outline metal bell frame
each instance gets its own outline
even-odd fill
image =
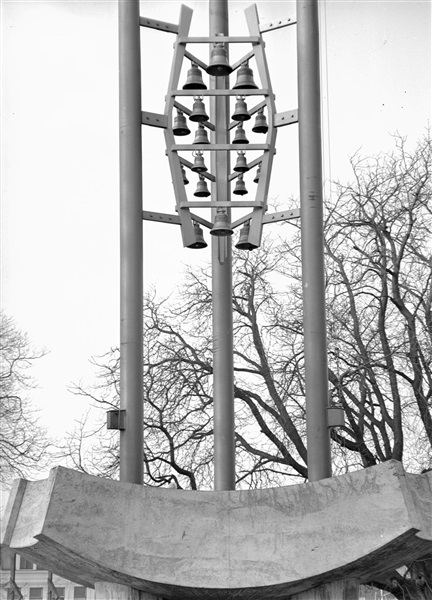
[[[195,222],[212,230],[214,224],[193,213],[196,208],[225,208],[250,207],[252,211],[230,224],[233,229],[249,221],[248,243],[255,248],[260,245],[263,224],[298,217],[300,211],[281,212],[266,216],[268,191],[278,127],[298,122],[297,110],[277,114],[261,33],[292,24],[289,19],[283,24],[260,25],[256,5],[246,7],[245,14],[249,33],[247,37],[218,35],[203,37],[190,37],[189,32],[193,11],[188,7],[182,4],[178,25],[166,24],[164,30],[155,21],[143,20],[142,25],[177,34],[174,46],[174,53],[164,114],[159,114],[142,111],[142,124],[163,128],[176,201],[176,215],[172,215],[143,211],[143,219],[156,219],[163,222],[180,224],[184,247],[192,247],[196,240]],[[262,109],[267,108],[268,129],[264,143],[242,143],[216,144],[212,142],[181,144],[177,143],[169,123],[169,116],[175,108],[190,116],[194,113],[178,100],[181,96],[202,98],[215,95],[240,96],[251,99],[258,95],[259,102],[247,111],[250,117]],[[178,153],[190,151],[210,151],[240,152],[246,150],[262,152],[260,156],[247,163],[249,170],[258,165],[262,167],[254,199],[219,201],[216,194],[212,194],[213,199],[202,198],[189,202],[187,198],[181,168],[182,163],[191,169],[194,165]],[[233,72],[243,68],[247,87],[237,86],[243,79],[239,76],[232,89],[205,89],[191,88],[186,84],[179,90],[179,80],[184,59],[191,60],[191,69],[203,70],[207,72],[208,66],[189,51],[190,45],[203,43],[226,48],[228,44],[251,43],[251,49],[239,60],[230,66]],[[200,126],[215,132],[215,125],[209,121],[198,122]],[[200,176],[215,183],[216,177],[208,172],[201,172]],[[239,171],[234,171],[227,176],[229,181],[239,177]],[[241,124],[234,120],[227,125],[228,131]],[[246,71],[251,59],[255,60],[252,72]],[[254,79],[255,73],[261,87],[257,86]]]

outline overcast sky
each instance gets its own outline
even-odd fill
[[[32,370],[40,386],[32,396],[51,432],[62,435],[87,406],[66,390],[71,381],[93,380],[88,358],[105,353],[119,342],[118,128],[117,0],[81,1],[68,0],[2,1],[2,307],[37,346],[50,352]],[[429,124],[431,103],[430,1],[331,1],[321,3],[322,80],[325,178],[349,180],[349,157],[360,149],[365,155],[388,151],[393,145],[391,134],[400,131],[412,146]],[[151,223],[144,226],[145,242],[144,274],[146,290],[153,284],[162,295],[170,293],[180,281],[185,264],[210,260],[209,248],[201,251],[183,249],[178,227]],[[174,35],[146,29],[142,31],[143,110],[162,113],[172,58]],[[174,200],[162,130],[144,127],[144,209],[174,213]],[[265,35],[266,49],[278,112],[296,108],[295,25]],[[270,195],[283,208],[289,197],[298,195],[297,125],[279,129]],[[141,15],[177,23],[181,2],[141,2]],[[261,22],[295,16],[295,1],[258,1]],[[191,35],[208,34],[208,2],[186,2],[194,11]],[[230,33],[248,35],[242,10],[251,2],[230,2]]]

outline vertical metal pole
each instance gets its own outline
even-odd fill
[[[213,376],[214,398],[214,486],[217,491],[235,489],[235,448],[234,413],[233,339],[232,286],[232,260],[231,239],[227,237],[212,237],[212,277],[213,311]],[[225,201],[230,199],[230,185],[228,180],[230,161],[229,152],[211,152],[212,170],[217,180],[212,189],[217,201]],[[211,98],[211,119],[215,126],[214,143],[229,143],[229,97],[220,96]],[[223,34],[228,36],[228,0],[209,0],[209,35]],[[211,89],[229,89],[229,77],[211,77],[210,85]]]
[[[143,254],[142,231],[142,161],[141,138],[141,77],[140,52],[139,0],[118,0],[119,20],[119,74],[120,128],[120,318],[120,408],[126,411],[125,430],[120,431],[120,481],[142,484],[143,480]]]
[[[324,262],[322,174],[320,101],[319,38],[318,11],[318,0],[297,0],[297,36],[300,180],[300,191],[302,254],[303,305],[306,391],[307,446],[309,481],[315,481],[331,476],[330,438],[327,425],[328,386]]]

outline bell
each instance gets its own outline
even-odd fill
[[[263,113],[264,109],[263,108],[258,111],[258,112],[252,131],[256,133],[267,133],[268,129],[267,121],[265,116]]]
[[[247,107],[245,100],[241,97],[238,97],[236,103],[234,112],[232,116],[232,119],[236,121],[245,121],[250,119],[251,117],[248,112]]]
[[[192,62],[191,64],[191,68],[188,70],[186,83],[183,85],[183,89],[187,90],[190,89],[207,89],[207,87],[203,81],[201,71],[198,67],[196,63]]]
[[[201,123],[199,123],[198,128],[195,134],[195,138],[193,142],[193,144],[210,144],[210,142],[208,139],[207,133],[204,127]]]
[[[237,126],[235,136],[232,142],[234,144],[248,144],[249,142],[247,138],[246,137],[244,128],[242,126],[241,121]]]
[[[247,89],[256,89],[259,87],[255,83],[253,79],[253,73],[252,69],[248,66],[248,62],[244,62],[238,70],[236,83],[233,87],[233,89],[240,89],[238,88]]]
[[[178,110],[177,115],[174,120],[173,133],[174,135],[179,136],[183,136],[187,135],[191,133],[190,130],[187,125],[186,119],[183,114],[182,111]]]
[[[201,98],[198,97],[194,99],[193,109],[189,119],[194,122],[201,122],[208,121],[209,117],[206,112],[204,103]]]
[[[233,170],[237,172],[243,173],[248,171],[249,169],[244,152],[238,152],[238,155],[236,163]]]
[[[194,196],[199,197],[206,197],[210,196],[210,193],[208,189],[207,184],[203,176],[199,174],[199,179],[196,190],[194,193]]]
[[[206,172],[208,169],[205,164],[204,162],[203,153],[201,152],[196,152],[194,161],[194,165],[191,167],[191,171],[199,173]]]
[[[219,42],[220,43],[215,43],[213,48],[211,51],[210,63],[206,70],[207,73],[212,76],[226,76],[230,74],[233,70],[231,66],[229,65],[227,57],[227,52],[224,46],[224,44]]]
[[[261,164],[260,164],[257,170],[257,172],[253,181],[258,184],[261,173]]]
[[[194,222],[194,226],[195,242],[194,242],[186,247],[193,249],[201,249],[207,247],[208,244],[205,242],[202,229],[199,225],[198,223]]]
[[[189,180],[187,178],[186,172],[183,166],[184,165],[180,165],[181,167],[181,171],[183,179],[183,184],[185,185],[189,184]]]
[[[237,179],[236,185],[234,191],[233,189],[233,194],[238,195],[244,195],[248,193],[247,188],[246,190],[245,184],[243,180],[243,174],[240,174]]]
[[[259,246],[257,246],[253,244],[248,241],[250,229],[250,226],[248,222],[246,222],[240,231],[240,234],[238,243],[236,244],[236,248],[237,248],[241,250],[252,250],[257,248]]]
[[[233,232],[226,213],[225,211],[218,209],[213,227],[210,232],[210,234],[218,237],[223,236],[229,236],[233,234]]]

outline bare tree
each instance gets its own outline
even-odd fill
[[[397,137],[395,153],[366,160],[355,156],[353,160],[354,183],[347,186],[338,185],[336,196],[328,201],[325,228],[329,339],[329,382],[331,401],[344,406],[346,426],[332,431],[335,473],[370,466],[395,457],[415,472],[431,467],[431,350],[432,344],[430,230],[430,173],[431,141],[427,135],[410,154],[403,139]],[[299,226],[285,225],[285,241],[267,239],[258,251],[235,254],[233,300],[235,335],[235,399],[238,484],[251,487],[303,481],[307,478],[307,460],[305,443],[304,366],[302,331],[300,240]],[[188,281],[176,300],[158,300],[153,293],[145,302],[145,462],[146,482],[158,485],[174,479],[180,487],[209,487],[212,473],[212,403],[211,282],[209,270],[188,273]],[[74,390],[107,407],[118,404],[118,352],[115,348],[99,363],[99,383],[92,391],[77,385]],[[113,473],[118,466],[117,447],[114,437],[104,444],[105,457],[97,460],[99,470]],[[80,468],[84,468],[82,448],[72,451]]]
[[[28,372],[34,361],[42,357],[44,352],[33,349],[26,334],[22,333],[11,318],[1,312],[0,319],[0,352],[1,356],[0,381],[0,464],[3,483],[8,484],[16,477],[28,477],[38,472],[46,466],[46,454],[49,444],[45,429],[38,422],[36,411],[27,395],[35,383]]]
[[[362,466],[366,467],[392,458],[404,461],[407,467],[417,471],[431,467],[432,427],[431,397],[432,393],[431,360],[432,331],[431,180],[431,142],[428,137],[421,141],[413,153],[406,151],[404,140],[398,137],[394,154],[367,160],[355,157],[352,164],[356,182],[348,186],[338,186],[337,201],[330,207],[326,229],[328,274],[327,295],[329,299],[330,349],[331,358],[329,376],[335,399],[343,405],[347,418],[347,427],[332,434],[341,447],[358,454]]]
[[[396,135],[394,152],[369,159],[355,156],[352,161],[354,180],[350,185],[336,184],[335,195],[327,201],[325,226],[328,329],[329,390],[331,403],[343,406],[346,418],[345,426],[331,430],[335,475],[393,459],[401,460],[409,471],[419,473],[432,467],[432,351],[431,140],[427,134],[410,152],[404,139]],[[305,405],[300,244],[300,225],[284,225],[284,240],[266,238],[259,251],[235,253],[233,284],[237,485],[244,487],[263,487],[307,480],[307,453],[305,445]],[[144,459],[147,485],[162,485],[174,480],[179,487],[197,488],[210,487],[212,476],[212,386],[211,279],[209,270],[188,273],[188,280],[176,299],[158,300],[154,293],[145,299],[145,436]],[[403,576],[395,571],[373,584],[394,594],[398,598],[431,599],[432,575],[430,556],[406,566]],[[112,350],[99,364],[100,389],[87,390],[77,386],[74,392],[91,396],[100,407],[118,404],[118,350]],[[98,456],[98,472],[113,473],[119,464],[117,440],[111,437],[105,457]],[[91,461],[79,459],[91,470]]]

